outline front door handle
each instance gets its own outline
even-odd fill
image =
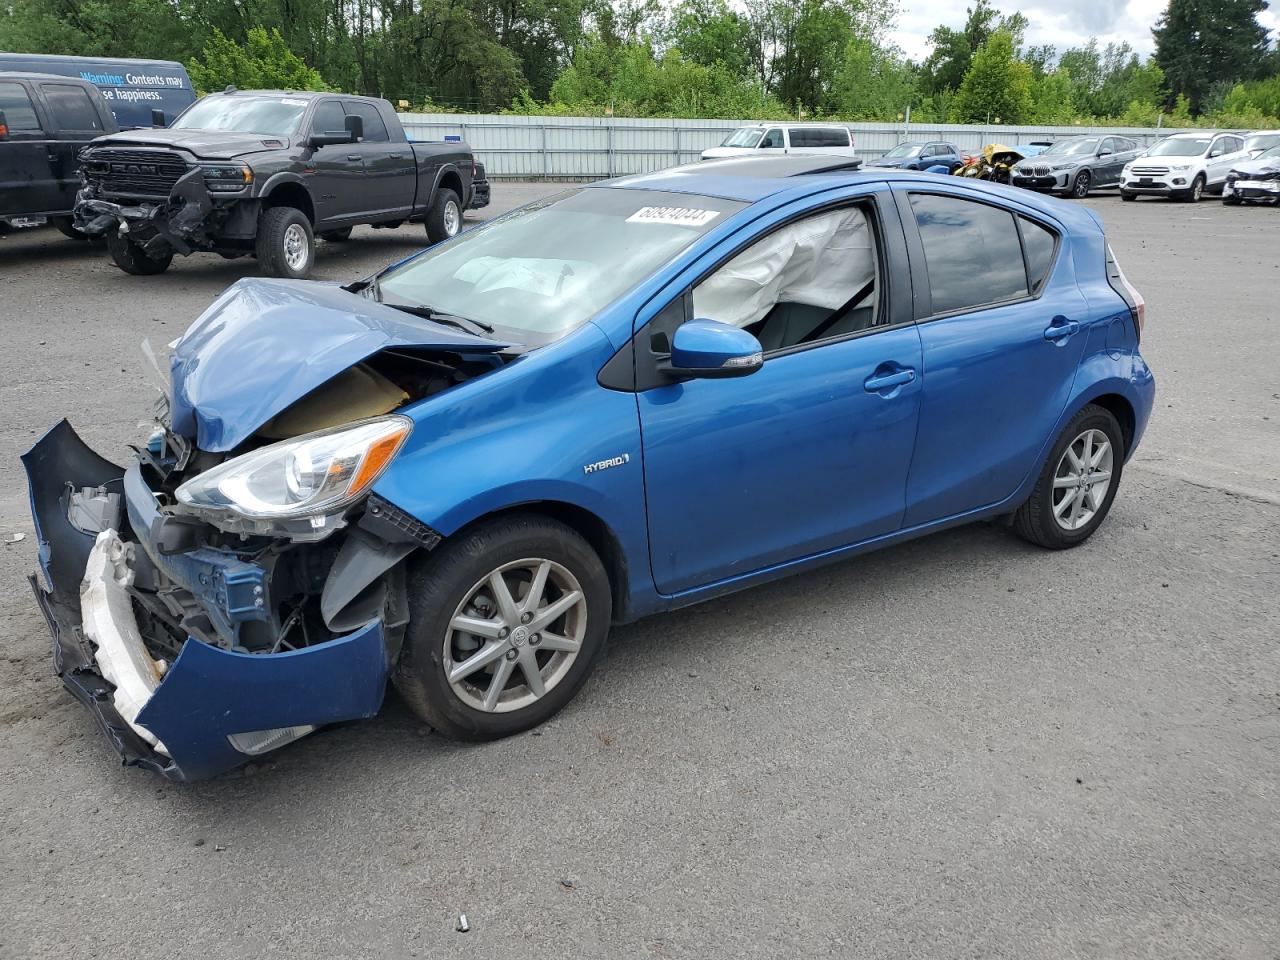
[[[346,159],[349,161],[361,161],[361,156],[357,154],[355,155],[348,155]]]
[[[1080,327],[1079,323],[1062,316],[1056,316],[1045,330],[1043,335],[1046,340],[1053,341],[1065,340],[1079,331]]]
[[[403,158],[404,154],[400,153],[391,153],[386,156],[391,159],[396,159],[398,160]]]
[[[913,381],[915,377],[915,369],[907,368],[900,368],[893,371],[882,367],[864,381],[864,388],[867,392],[874,393],[888,391]]]

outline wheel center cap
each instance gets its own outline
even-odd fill
[[[528,628],[522,625],[515,628],[511,634],[511,642],[513,646],[518,647],[523,646],[529,637],[529,632]]]

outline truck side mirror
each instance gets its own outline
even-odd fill
[[[153,127],[160,128],[167,126],[166,116],[163,110],[159,109],[153,109],[151,112],[151,121]]]
[[[0,110],[0,141],[8,140],[9,133],[6,116],[3,110]]]
[[[346,130],[350,135],[352,143],[360,142],[363,138],[364,133],[363,128],[363,118],[353,115],[347,115],[344,124]]]

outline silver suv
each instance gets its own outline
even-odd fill
[[[1011,183],[1017,186],[1084,199],[1093,188],[1118,186],[1124,165],[1141,154],[1141,149],[1135,141],[1121,136],[1095,136],[1074,137],[1058,141],[1037,156],[1020,161],[1013,169]]]

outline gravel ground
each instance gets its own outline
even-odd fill
[[[138,343],[164,344],[253,262],[190,257],[159,278],[128,278],[97,253],[44,230],[0,237],[0,405],[0,533],[27,537],[0,547],[0,846],[3,958],[515,957],[1131,957],[1276,959],[1280,938],[1280,652],[1280,305],[1280,211],[1100,198],[1086,201],[1102,215],[1128,275],[1150,302],[1144,352],[1159,378],[1158,408],[1108,521],[1087,546],[1063,554],[1038,551],[985,524],[957,530],[616,631],[608,657],[571,707],[543,729],[496,744],[458,747],[430,733],[392,696],[379,719],[314,735],[244,773],[186,787],[117,766],[90,720],[51,677],[47,633],[23,582],[35,552],[16,456],[61,415],[108,454],[137,435],[149,403]],[[420,227],[357,231],[351,242],[321,248],[318,277],[352,279],[420,247]],[[556,188],[497,183],[493,213]],[[453,931],[464,910],[472,932]]]

